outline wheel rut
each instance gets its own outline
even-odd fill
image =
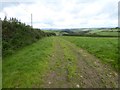
[[[49,88],[118,88],[118,76],[117,72],[114,71],[109,65],[105,64],[104,64],[98,59],[94,56],[90,54],[86,51],[80,48],[79,48],[73,44],[68,41],[65,40],[57,37],[58,38],[54,38],[53,45],[54,50],[49,63],[50,63],[50,67],[48,71],[47,75],[45,75],[44,82],[42,86],[42,87]]]

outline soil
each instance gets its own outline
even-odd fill
[[[81,48],[78,47],[72,43],[63,39],[59,38],[54,38],[53,45],[53,52],[51,57],[49,61],[50,64],[49,69],[47,73],[44,77],[44,83],[39,87],[48,88],[118,88],[118,73],[109,65],[102,62],[97,58]],[[65,53],[64,51],[66,47],[71,51],[67,53],[69,54],[71,52],[76,59],[73,63],[70,61],[71,59],[70,57],[66,58]],[[75,70],[74,75],[73,77],[69,78],[68,65],[74,65],[76,66]],[[66,60],[67,59],[69,60]]]

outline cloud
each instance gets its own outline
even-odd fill
[[[3,18],[5,14],[5,12],[8,17],[15,17],[28,24],[30,24],[30,18],[31,12],[33,15],[33,27],[38,28],[70,28],[93,27],[115,27],[117,26],[117,22],[118,16],[117,17],[118,11],[118,0],[79,0],[69,0],[69,3],[68,0],[32,0],[28,0],[26,1],[31,2],[33,3],[21,3],[19,2],[17,5],[12,3],[12,1],[9,6],[7,2],[6,6],[5,3],[0,13],[1,18]],[[21,1],[22,2],[23,2],[23,0]]]

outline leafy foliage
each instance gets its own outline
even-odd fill
[[[25,24],[26,23],[22,23],[15,18],[10,18],[10,21],[9,19],[8,21],[6,16],[3,21],[2,19],[2,43],[3,47],[2,51],[3,53],[3,57],[10,54],[14,53],[14,51],[24,46],[31,44],[39,39],[41,39],[43,37],[54,35],[56,34],[52,33],[46,33],[42,31],[39,29],[35,29],[30,26]]]

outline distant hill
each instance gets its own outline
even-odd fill
[[[63,36],[61,35],[65,36],[63,35],[68,36],[76,36],[74,35],[78,36],[82,36],[80,35],[84,36],[82,35],[91,36],[114,36],[112,37],[117,36],[118,36],[118,31],[117,27],[115,28],[81,28],[67,29],[51,30],[48,30],[49,32],[53,32],[57,34],[58,35]]]

